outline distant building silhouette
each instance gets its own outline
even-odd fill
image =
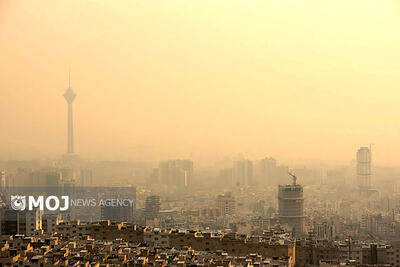
[[[233,185],[236,186],[245,187],[253,183],[253,165],[252,161],[248,160],[239,160],[234,162],[232,170],[232,177]]]
[[[146,198],[145,207],[145,215],[146,219],[152,220],[158,217],[160,209],[160,196],[156,195],[151,195],[153,196],[149,196]]]
[[[159,184],[159,168],[153,168],[151,172],[146,180],[146,185],[149,187],[155,186],[155,185]]]
[[[269,157],[270,158],[265,158],[259,161],[258,166],[258,174],[258,178],[260,185],[266,186],[271,185],[279,185],[283,180],[287,179],[287,174],[289,170],[288,166],[283,166],[277,165],[277,162],[275,158]]]
[[[176,186],[182,188],[188,187],[192,183],[193,177],[193,161],[189,160],[168,160],[170,161],[160,162],[159,168],[160,182],[165,185],[170,186]]]

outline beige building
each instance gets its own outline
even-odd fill
[[[234,196],[233,197],[231,193],[227,193],[223,195],[218,195],[218,196],[216,200],[216,206],[219,212],[219,215],[223,216],[228,215],[234,215],[235,213],[235,204],[236,204]]]

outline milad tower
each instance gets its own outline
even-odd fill
[[[69,85],[65,93],[64,92],[64,97],[68,104],[68,139],[67,156],[71,156],[74,155],[74,143],[73,124],[73,117],[72,104],[76,96],[74,92],[71,87],[70,80],[70,73],[69,76]]]

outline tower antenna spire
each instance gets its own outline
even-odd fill
[[[71,71],[69,68],[69,88],[71,88],[71,82],[70,78],[71,74],[70,76],[71,72]]]

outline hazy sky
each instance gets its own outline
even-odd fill
[[[201,160],[210,159],[241,153],[253,159],[270,156],[289,161],[319,161],[348,163],[354,157],[358,146],[374,143],[374,163],[398,165],[400,156],[400,2],[396,0],[340,0],[332,1],[310,0],[101,0],[0,0],[0,159],[19,159],[63,154],[66,150],[67,105],[62,96],[68,85],[68,68],[72,69],[72,88],[78,94],[74,103],[75,147],[77,153],[90,159],[153,160],[164,158],[190,157]]]

